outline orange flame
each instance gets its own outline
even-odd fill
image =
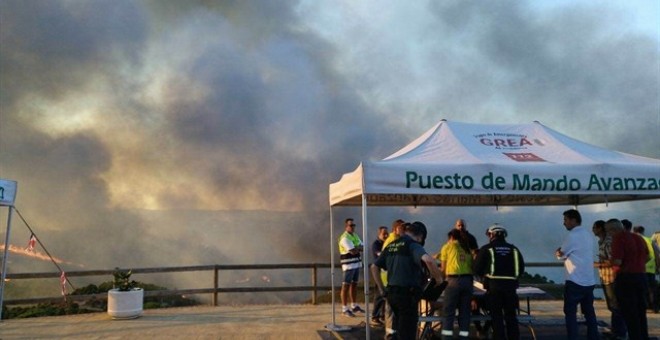
[[[10,253],[14,254],[28,257],[39,260],[46,261],[51,261],[51,258],[46,254],[33,249],[34,250],[29,250],[25,248],[13,245],[10,244],[8,250]],[[73,263],[53,256],[52,261],[59,264],[67,264],[82,267],[85,265]],[[0,245],[0,251],[4,251],[5,247],[4,245]]]

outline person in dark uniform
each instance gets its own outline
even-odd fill
[[[493,338],[515,340],[520,338],[517,318],[518,298],[516,291],[518,287],[518,278],[524,271],[524,262],[523,257],[517,247],[506,242],[507,232],[505,228],[497,223],[488,228],[486,234],[491,242],[481,248],[474,263],[474,274],[483,277],[483,283],[486,290],[486,302],[492,318]],[[506,335],[504,325],[506,321]]]
[[[383,319],[385,312],[385,300],[384,296],[377,294],[374,299],[374,307],[371,319],[371,325],[376,326],[383,326],[383,321],[380,319]],[[378,235],[377,239],[373,242],[371,250],[372,250],[372,264],[380,256],[383,247],[384,241],[388,238],[389,234],[386,226],[380,226],[378,230]]]
[[[415,339],[417,331],[418,317],[418,305],[422,291],[422,283],[425,279],[421,265],[424,265],[436,283],[441,283],[441,275],[434,259],[425,250],[422,245],[426,236],[426,226],[421,222],[415,222],[407,226],[403,236],[387,245],[378,258],[370,267],[371,273],[381,295],[385,295],[394,315],[393,328],[397,337],[402,340]],[[386,290],[380,275],[380,269],[386,269],[388,285]]]

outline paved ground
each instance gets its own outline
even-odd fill
[[[294,339],[298,340],[311,339],[365,339],[364,318],[347,318],[337,314],[335,325],[351,327],[350,331],[332,332],[325,327],[332,322],[331,305],[256,305],[212,307],[208,306],[147,310],[142,317],[131,320],[113,320],[104,313],[85,314],[69,316],[45,317],[15,320],[5,320],[0,322],[0,339]],[[538,322],[534,328],[538,339],[560,339],[564,337],[561,301],[546,300],[532,302],[532,310]],[[648,314],[651,336],[660,337],[660,314]],[[599,320],[608,321],[609,315],[602,301],[597,301],[596,306]],[[371,339],[382,339],[382,329],[372,329]],[[531,333],[523,328],[521,332],[524,339],[531,339]]]

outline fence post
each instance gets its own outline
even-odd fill
[[[317,304],[317,264],[315,263],[313,264],[312,283],[313,287],[312,296],[312,304],[315,305]]]
[[[213,271],[214,273],[214,289],[212,299],[212,304],[214,307],[217,306],[218,302],[218,284],[219,286],[218,279],[218,265],[216,264]]]

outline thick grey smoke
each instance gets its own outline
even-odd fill
[[[311,262],[328,260],[327,187],[363,160],[384,158],[443,118],[467,122],[522,123],[537,120],[568,135],[596,145],[650,157],[660,158],[660,81],[658,74],[659,37],[627,27],[618,9],[600,5],[558,6],[543,11],[519,0],[482,3],[460,1],[360,6],[355,3],[231,1],[143,1],[9,1],[0,2],[0,177],[19,181],[18,206],[53,254],[91,268],[229,263]],[[393,210],[374,220],[374,224],[388,224],[396,216],[417,218],[420,211]],[[11,242],[21,244],[30,236],[17,221]],[[442,225],[453,223],[452,211],[430,215]],[[340,221],[346,214],[358,218],[360,213],[350,209],[335,218]]]
[[[655,136],[659,133],[660,103],[659,99],[660,79],[658,69],[659,35],[648,36],[626,29],[625,16],[606,9],[582,6],[536,14],[526,4],[515,1],[506,1],[466,7],[462,2],[437,2],[433,12],[440,18],[442,31],[451,36],[466,36],[461,48],[471,51],[479,66],[478,78],[474,82],[492,84],[489,88],[481,90],[481,98],[505,98],[512,109],[510,113],[489,112],[495,120],[526,117],[530,120],[538,120],[578,139],[586,139],[595,144],[631,153],[640,153],[657,158],[660,154],[660,140]],[[647,137],[637,139],[633,134]]]

